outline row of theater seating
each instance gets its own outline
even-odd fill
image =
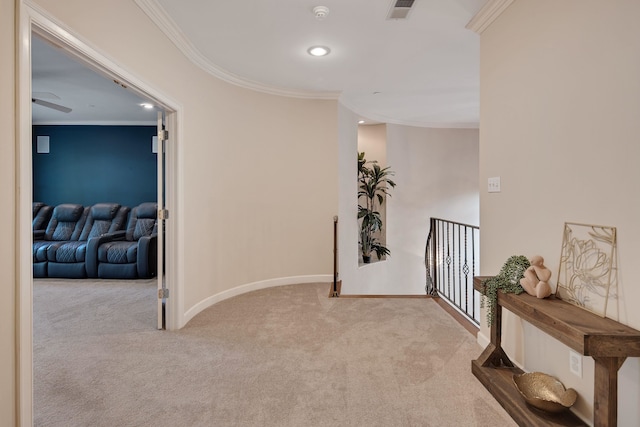
[[[88,207],[78,204],[61,204],[54,207],[35,202],[33,206],[33,277],[78,278],[133,279],[154,277],[157,272],[157,204],[153,202],[143,203],[132,209],[116,203],[99,203]]]

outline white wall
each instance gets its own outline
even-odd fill
[[[640,28],[637,24],[640,13],[640,2],[629,0],[600,1],[596,0],[517,0],[481,35],[481,80],[480,173],[481,188],[490,176],[502,176],[502,193],[492,194],[481,192],[481,272],[486,275],[495,274],[511,254],[542,255],[554,275],[553,284],[558,271],[563,222],[567,221],[616,226],[618,233],[619,299],[617,303],[621,322],[640,330],[640,312],[637,307],[640,296],[636,269],[640,231],[640,199],[638,195],[640,147],[638,140],[640,133]],[[569,372],[569,348],[512,316],[507,316],[503,343],[508,354],[528,370],[539,370],[556,376],[581,395],[575,409],[584,417],[592,419],[593,361],[584,357],[584,373],[581,380]],[[640,418],[640,358],[628,358],[619,373],[619,426],[637,426]],[[484,339],[489,331],[483,326]]]
[[[358,152],[365,152],[365,158],[370,161],[376,160],[380,166],[384,168],[387,164],[386,133],[386,124],[378,124],[374,125],[358,125]]]
[[[357,282],[357,271],[359,252],[358,247],[357,194],[357,166],[358,116],[339,103],[338,124],[338,136],[339,140],[338,159],[339,224],[338,229],[338,261],[339,278],[342,282],[342,293],[354,293],[350,291]]]
[[[397,125],[387,125],[387,143],[386,164],[396,173],[394,180],[397,185],[391,192],[393,196],[387,199],[387,244],[392,254],[387,260],[357,267],[357,263],[342,266],[342,272],[349,268],[351,281],[343,280],[342,294],[420,295],[425,293],[425,278],[424,255],[430,217],[437,217],[470,224],[478,224],[479,214],[478,173],[478,129],[436,129],[412,127]],[[355,153],[352,165],[346,163],[345,167],[354,169],[351,173],[355,180]],[[357,225],[354,221],[352,233],[357,243]],[[355,192],[351,197],[351,203],[356,204]],[[350,173],[340,168],[341,175]],[[350,203],[346,196],[343,203]]]
[[[395,180],[397,185],[387,207],[389,222],[387,237],[392,254],[388,261],[393,286],[399,288],[397,293],[412,294],[425,294],[425,274],[424,257],[430,217],[435,217],[478,226],[479,220],[478,167],[478,129],[435,129],[387,125],[387,162],[396,172]]]

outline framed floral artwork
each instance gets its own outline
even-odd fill
[[[617,278],[616,257],[616,228],[612,227],[573,223],[564,223],[563,239],[556,294],[559,298],[606,318],[608,299],[615,296],[615,291]]]

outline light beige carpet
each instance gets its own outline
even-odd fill
[[[35,426],[477,426],[512,426],[516,425],[470,372],[470,362],[482,352],[474,338],[430,299],[327,299],[329,284],[294,285],[261,290],[224,301],[204,311],[179,332],[155,331],[155,289],[151,282],[36,280],[34,286],[34,326]]]

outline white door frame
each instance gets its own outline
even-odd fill
[[[166,288],[164,273],[164,252],[165,246],[164,231],[165,227],[164,176],[166,138],[165,131],[166,127],[164,122],[165,116],[164,111],[157,111],[156,138],[157,147],[156,162],[157,171],[156,178],[157,183],[156,187],[157,197],[157,251],[156,260],[157,282],[156,287],[158,291],[157,306],[157,327],[159,330],[166,327],[165,320],[165,315],[163,305],[164,301],[164,293],[161,294]]]
[[[181,162],[180,147],[182,128],[182,106],[164,94],[121,67],[114,61],[85,43],[61,24],[56,22],[37,6],[28,0],[22,0],[18,3],[17,60],[16,86],[17,90],[16,113],[16,181],[16,285],[17,350],[16,355],[17,385],[16,394],[18,408],[17,419],[20,426],[33,426],[33,283],[32,250],[32,154],[31,81],[31,33],[35,32],[52,41],[98,72],[116,78],[144,96],[153,100],[165,110],[170,143],[167,149],[166,180],[166,204],[171,214],[166,226],[166,280],[170,295],[166,308],[166,323],[169,330],[181,328],[184,309],[183,304],[182,274],[179,256],[182,245],[178,197],[181,184],[178,171]]]

